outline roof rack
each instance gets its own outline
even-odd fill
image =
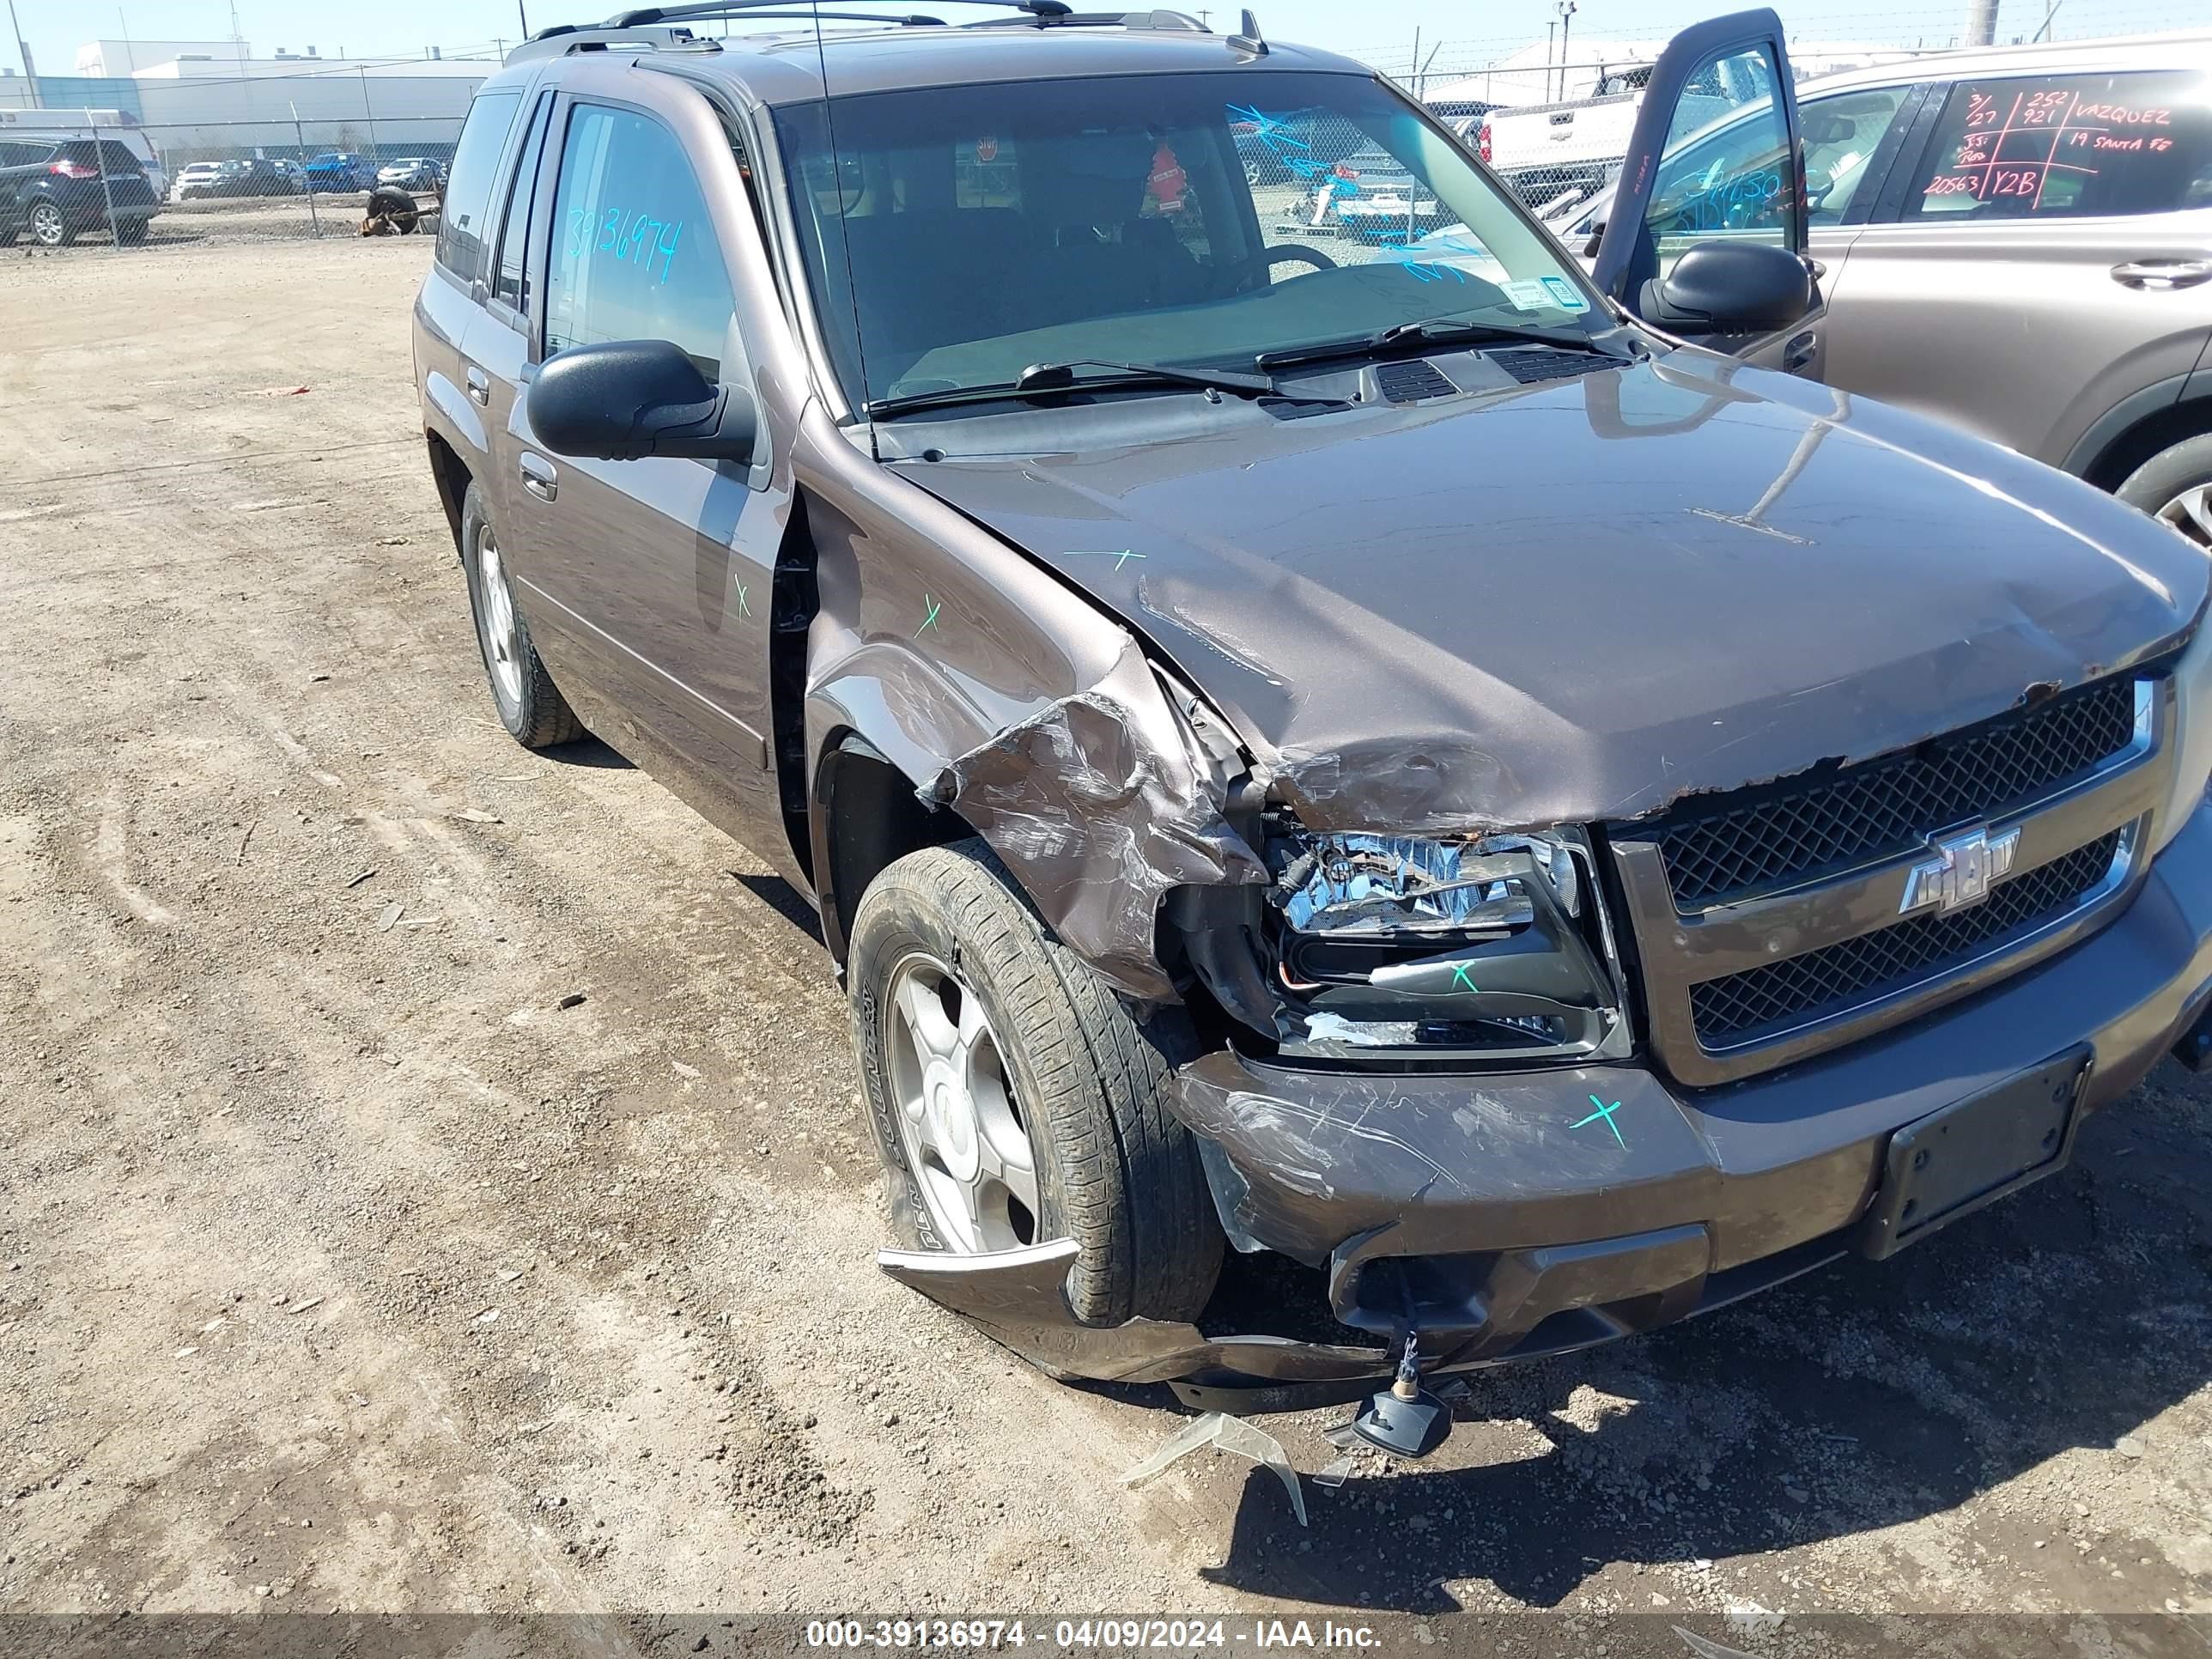
[[[1069,27],[1117,27],[1161,31],[1212,33],[1203,22],[1188,14],[1168,9],[1154,9],[1150,11],[1075,13],[1037,18],[1037,26]],[[985,19],[961,25],[964,28],[1000,28],[1022,26],[1016,19]]]
[[[688,3],[638,9],[618,13],[599,27],[602,29],[617,30],[644,26],[673,25],[703,19],[757,14],[769,7],[790,11],[793,0],[709,0],[705,3]],[[1063,0],[958,0],[963,4],[997,6],[1030,13],[1041,22],[1071,15],[1073,9]],[[884,21],[883,17],[835,11],[826,14],[830,20],[856,18],[861,21]],[[934,23],[940,20],[916,18],[915,21]],[[800,14],[810,17],[815,15],[811,9]],[[823,0],[824,4],[835,4],[836,0]],[[909,21],[903,16],[891,21]]]
[[[627,9],[597,25],[558,24],[539,31],[507,56],[506,63],[580,52],[617,50],[712,52],[720,49],[714,40],[696,36],[683,24],[713,19],[745,18],[807,21],[870,22],[908,27],[945,27],[945,20],[931,15],[843,10],[841,0],[819,0],[823,10],[799,0],[706,0],[702,3]],[[1064,0],[956,0],[959,4],[995,7],[1026,14],[1022,19],[986,20],[961,26],[966,28],[1019,27],[1117,27],[1161,31],[1211,33],[1204,22],[1188,14],[1174,10],[1078,13]],[[1232,47],[1261,56],[1268,51],[1252,12],[1243,13],[1243,33],[1230,40]]]

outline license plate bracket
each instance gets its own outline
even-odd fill
[[[1942,1227],[2063,1167],[2070,1156],[2081,1084],[2087,1073],[2092,1050],[2085,1044],[1901,1127],[1891,1137],[1875,1200],[1860,1224],[1857,1249],[1868,1257],[1883,1259]]]

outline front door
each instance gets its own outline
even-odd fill
[[[1659,292],[1681,255],[1694,245],[1760,242],[1808,258],[1808,227],[1800,119],[1780,21],[1771,10],[1757,10],[1712,20],[1677,34],[1655,64],[1598,252],[1593,276],[1600,287],[1638,314],[1657,313]],[[1757,363],[1820,377],[1821,307],[1816,286],[1811,306],[1784,328],[1744,334],[1669,319],[1662,325],[1671,332]]]
[[[782,831],[771,763],[769,636],[774,568],[789,505],[788,489],[770,487],[769,469],[656,456],[623,462],[556,455],[535,440],[527,410],[534,362],[517,368],[520,386],[501,438],[513,475],[501,480],[514,550],[510,561],[548,668],[566,690],[574,680],[592,729],[661,775],[712,819],[760,849],[778,846]],[[704,167],[736,167],[730,147],[695,155],[659,113],[623,103],[563,95],[551,113],[530,252],[544,275],[526,298],[542,357],[577,343],[640,339],[670,340],[687,353],[710,382],[751,383],[724,254],[699,181]],[[763,455],[777,435],[763,424]]]

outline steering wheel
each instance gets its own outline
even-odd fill
[[[1278,263],[1294,261],[1310,264],[1317,270],[1329,270],[1338,268],[1335,261],[1316,249],[1300,244],[1282,244],[1266,246],[1252,263],[1264,271]]]
[[[1267,285],[1267,273],[1274,264],[1288,260],[1310,264],[1316,270],[1337,269],[1335,261],[1316,249],[1299,244],[1281,244],[1263,247],[1262,251],[1242,264],[1232,268],[1233,273],[1223,292],[1238,294]]]

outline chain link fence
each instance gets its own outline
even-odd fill
[[[475,86],[498,66],[491,60],[429,76],[326,75],[184,82],[179,87],[139,83],[145,111],[27,106],[0,109],[0,245],[26,243],[37,248],[148,247],[434,232],[454,146]]]

